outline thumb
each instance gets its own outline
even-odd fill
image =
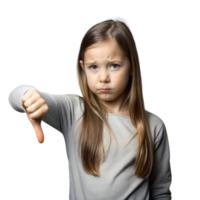
[[[46,134],[43,127],[42,126],[42,118],[38,119],[32,119],[28,113],[25,114],[27,120],[30,124],[33,130],[34,136],[37,143],[38,144],[45,144],[46,142]]]
[[[39,144],[44,144],[46,141],[46,135],[43,127],[42,126],[42,120],[33,120],[34,124],[33,122],[33,131],[35,138],[36,142]]]

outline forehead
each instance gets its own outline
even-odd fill
[[[89,60],[87,59],[93,60],[100,59],[98,60],[105,59],[113,59],[115,58],[122,59],[126,56],[125,55],[123,51],[115,40],[108,40],[110,41],[105,41],[96,43],[88,47],[85,52],[84,56],[85,60]]]

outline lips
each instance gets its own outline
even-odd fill
[[[102,92],[107,92],[111,90],[110,88],[103,88],[99,90]]]

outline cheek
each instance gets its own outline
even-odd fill
[[[88,75],[87,78],[88,87],[92,90],[95,90],[96,86],[96,82],[94,76]]]
[[[128,79],[127,81],[127,76],[122,75],[118,75],[113,77],[113,82],[115,86],[115,87],[119,88],[123,88],[127,85]]]

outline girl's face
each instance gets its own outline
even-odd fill
[[[127,85],[129,78],[131,69],[129,60],[119,46],[116,41],[112,39],[112,40],[96,43],[87,48],[84,55],[84,63],[80,59],[80,64],[86,74],[88,86],[92,92],[100,98],[104,102],[111,107],[112,110],[118,111],[119,104],[123,101],[125,89]],[[107,92],[103,92],[99,90],[103,88],[107,88],[111,89]]]

